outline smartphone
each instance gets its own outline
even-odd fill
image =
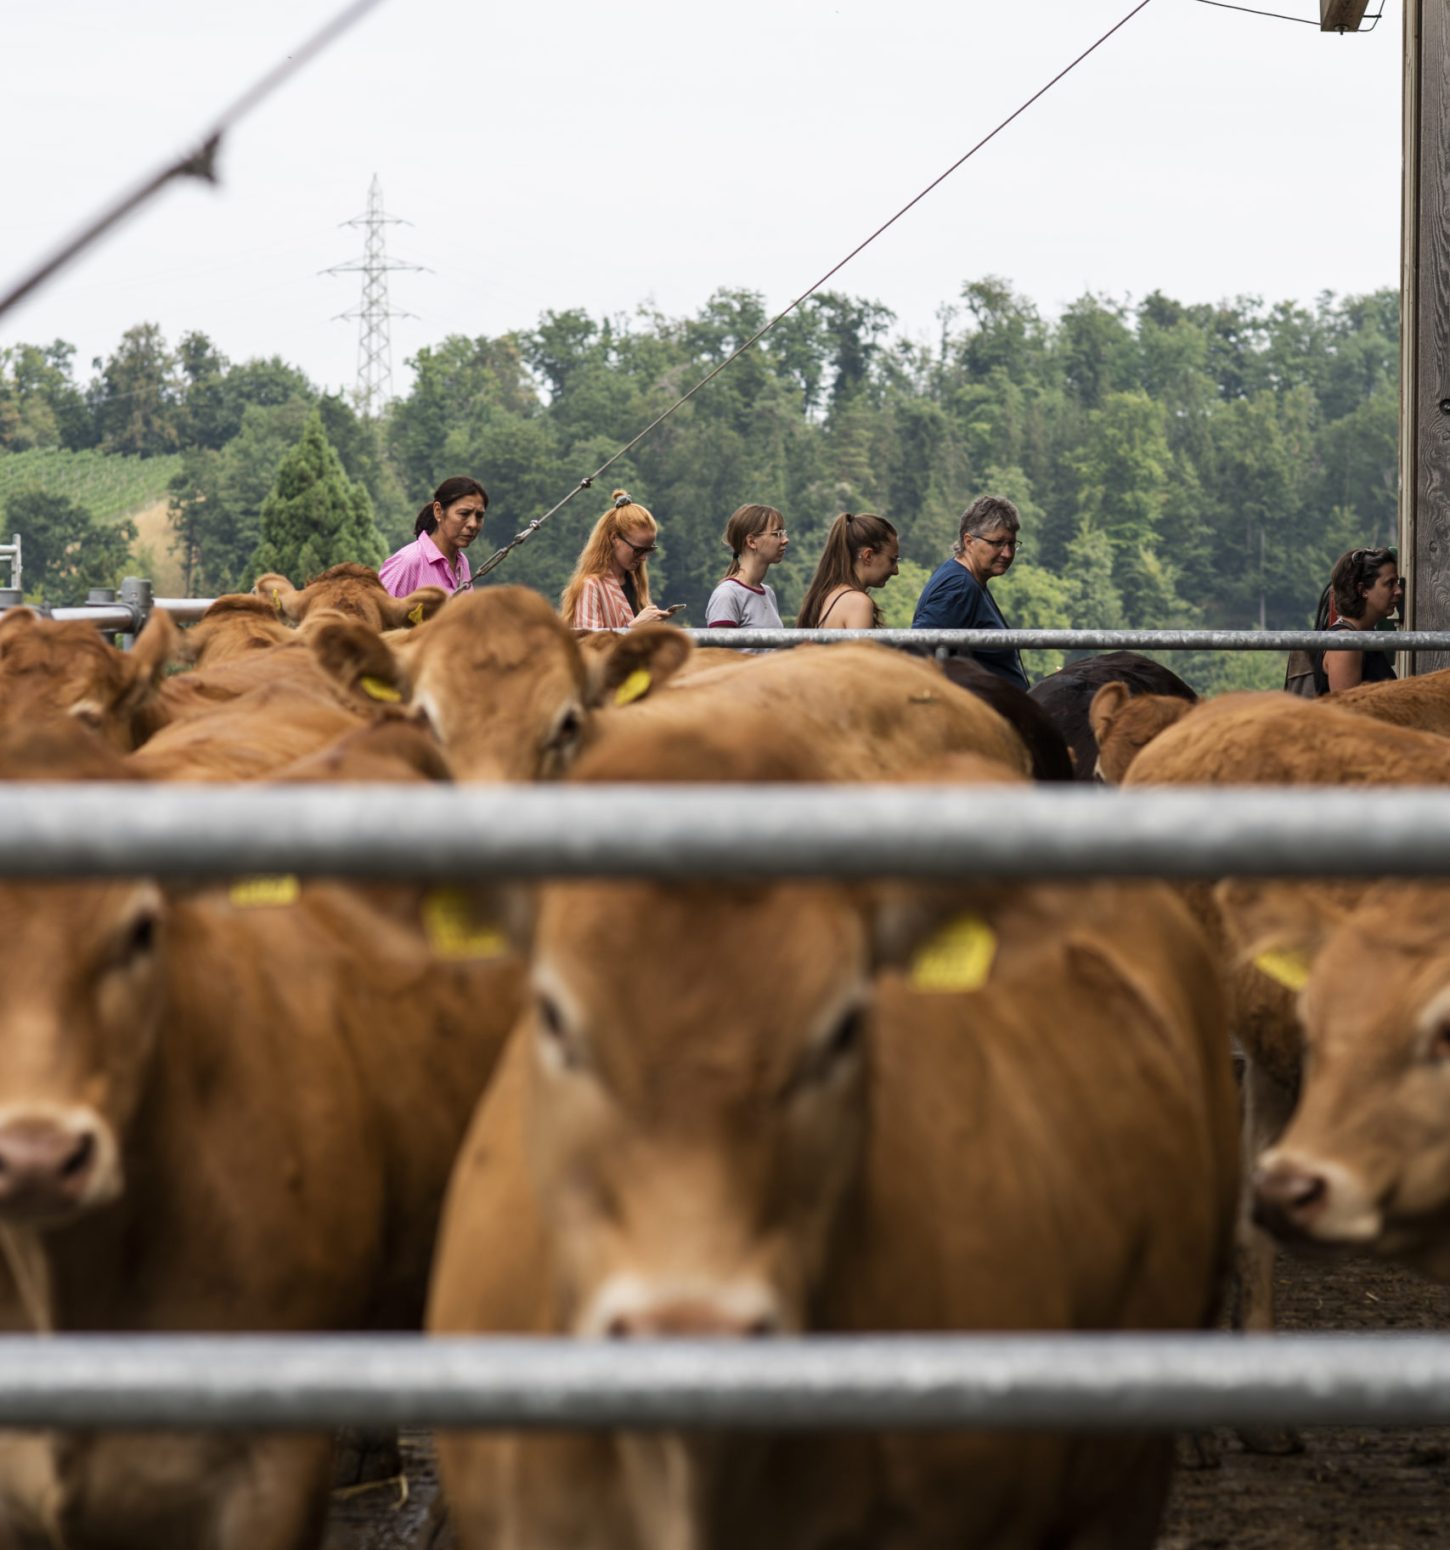
[[[686,603],[678,603],[662,609],[664,616],[671,616],[687,607]]]

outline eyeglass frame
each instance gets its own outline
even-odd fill
[[[639,546],[634,544],[620,533],[616,533],[615,538],[617,542],[622,542],[637,555],[643,557],[658,551],[658,544],[653,542],[647,546]]]
[[[1000,553],[1009,548],[1016,554],[1022,552],[1023,546],[1019,535],[1011,533],[1008,537],[1001,539],[991,539],[974,534],[967,534],[968,538],[981,542],[994,549],[995,552]]]

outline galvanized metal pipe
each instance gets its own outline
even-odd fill
[[[922,649],[983,650],[1029,650],[1242,651],[1339,650],[1387,652],[1450,651],[1450,631],[1356,631],[1324,632],[1309,630],[976,630],[927,629],[857,630],[751,630],[747,632],[691,628],[684,631],[698,646],[731,649],[774,649],[806,644],[841,644],[855,640]],[[88,619],[105,629],[144,624],[130,611],[95,605],[51,610],[53,618]],[[167,612],[179,623],[192,623],[200,620],[216,599],[154,598],[147,607]]]
[[[363,878],[632,876],[679,880],[701,877],[1000,878],[1294,876],[1450,876],[1450,789],[1241,788],[1151,789],[853,786],[320,786],[151,786],[75,783],[0,786],[0,877],[47,877],[151,874],[170,878],[265,872]],[[626,807],[641,818],[623,829],[599,824],[598,812]]]
[[[153,599],[152,609],[167,612],[177,623],[193,623],[199,621],[216,600],[212,598],[199,599],[158,597]]]
[[[1450,1337],[1388,1334],[1375,1336],[1079,1335],[619,1343],[525,1340],[307,1337],[73,1337],[0,1339],[0,1426],[313,1428],[363,1424],[484,1428],[749,1428],[775,1431],[845,1427],[1174,1430],[1222,1424],[1417,1425],[1450,1422]]]
[[[120,604],[106,604],[52,608],[49,612],[51,619],[62,622],[88,622],[105,631],[133,632],[137,627],[132,610]]]
[[[1450,631],[1352,631],[1104,630],[1036,629],[1002,630],[897,629],[889,630],[729,630],[691,629],[687,632],[698,646],[734,649],[768,649],[806,644],[839,644],[849,641],[866,641],[893,646],[969,650],[1037,649],[1167,651],[1274,651],[1339,649],[1382,652],[1450,650]]]

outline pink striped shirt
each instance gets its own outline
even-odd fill
[[[388,558],[380,568],[379,577],[385,589],[394,597],[405,597],[422,586],[438,585],[451,594],[471,582],[471,571],[465,554],[460,551],[457,560],[457,573],[452,570],[430,534],[424,533]]]
[[[635,615],[620,583],[612,574],[587,578],[576,603],[572,627],[582,630],[595,630],[627,628],[633,623]]]

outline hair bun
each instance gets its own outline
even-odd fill
[[[625,502],[632,503],[632,499],[627,491],[620,489],[616,489],[612,491],[611,498],[615,503]]]

